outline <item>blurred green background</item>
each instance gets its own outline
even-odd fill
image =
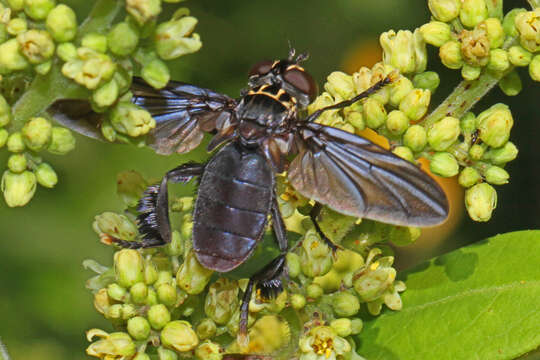
[[[187,160],[200,158],[202,151],[186,157],[175,156],[161,157],[146,149],[100,143],[79,136],[76,151],[66,156],[49,156],[48,161],[53,164],[59,175],[60,182],[54,190],[39,189],[31,203],[23,209],[10,209],[0,200],[0,222],[2,230],[0,245],[0,334],[14,359],[38,360],[85,359],[86,340],[83,333],[92,326],[110,330],[110,325],[93,308],[91,294],[84,287],[86,279],[93,275],[81,267],[83,259],[92,258],[104,264],[112,263],[111,249],[99,243],[91,228],[94,215],[109,210],[120,210],[121,204],[115,194],[116,173],[133,168],[148,177],[158,178],[167,170]],[[197,30],[205,44],[199,53],[182,58],[173,66],[174,78],[217,90],[236,98],[245,84],[247,71],[253,63],[262,59],[286,57],[289,40],[298,51],[308,50],[312,56],[305,65],[322,87],[325,78],[331,71],[342,69],[353,71],[364,65],[372,66],[379,55],[377,39],[380,32],[390,29],[413,29],[428,21],[429,13],[425,1],[411,0],[257,1],[227,1],[197,0],[184,3],[200,21]],[[476,107],[477,112],[496,102],[504,102],[511,106],[516,122],[511,138],[520,148],[520,156],[508,166],[511,177],[510,184],[497,188],[499,197],[498,209],[489,223],[474,223],[466,217],[444,240],[438,235],[427,236],[414,248],[401,251],[398,265],[403,268],[433,256],[498,233],[540,227],[540,159],[539,152],[540,120],[539,111],[540,87],[524,75],[524,91],[515,98],[505,98],[497,88]],[[431,48],[432,69],[441,73],[442,83],[434,97],[434,103],[445,96],[459,80],[458,73],[443,69],[438,64],[435,51]],[[75,8],[81,22],[93,1],[73,0],[66,2]],[[506,1],[514,7],[526,6],[526,1]],[[6,151],[0,155],[0,163],[5,164]]]

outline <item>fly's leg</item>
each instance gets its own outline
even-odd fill
[[[249,340],[247,334],[247,330],[249,310],[249,304],[254,286],[256,287],[258,296],[262,299],[273,299],[283,291],[283,286],[280,278],[283,274],[286,260],[286,256],[288,249],[288,243],[286,235],[286,229],[279,208],[275,193],[274,192],[271,211],[273,228],[278,246],[280,250],[281,254],[274,259],[260,271],[251,277],[244,293],[240,310],[240,317],[238,339],[238,343],[242,346],[247,346]]]
[[[316,202],[314,206],[311,210],[310,213],[310,217],[315,227],[315,229],[321,238],[330,248],[334,254],[335,254],[338,249],[340,249],[340,247],[333,242],[324,234],[319,225],[317,219],[322,209],[322,205],[318,202]]]
[[[125,248],[129,248],[133,249],[160,246],[170,242],[171,238],[171,233],[168,208],[168,182],[177,183],[185,183],[191,180],[193,177],[202,175],[204,168],[204,164],[188,163],[180,166],[168,172],[163,178],[159,185],[153,185],[147,188],[138,204],[137,209],[140,213],[137,218],[139,232],[142,236],[142,240],[137,242],[117,239],[113,239],[114,242]]]

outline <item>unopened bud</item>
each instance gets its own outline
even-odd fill
[[[136,340],[146,340],[150,334],[151,329],[148,321],[145,317],[137,316],[129,319],[127,323],[127,330],[130,335]]]
[[[355,89],[352,78],[350,75],[344,73],[339,71],[335,71],[330,74],[327,78],[327,82],[325,85],[325,90],[329,93],[335,98],[342,99],[348,99],[355,95]]]
[[[6,126],[11,120],[12,115],[11,114],[11,109],[5,98],[1,95],[0,96],[0,127]]]
[[[149,21],[154,19],[158,16],[161,11],[161,0],[148,0],[144,1],[136,0],[126,0],[126,11],[137,21],[139,25],[142,25]]]
[[[444,22],[433,21],[423,25],[420,30],[425,42],[434,46],[439,47],[443,45],[447,42],[451,40],[451,29],[450,25]]]
[[[459,15],[461,8],[461,0],[429,0],[428,5],[431,12],[436,19],[445,22],[449,22],[454,19]]]
[[[513,123],[513,117],[507,105],[499,103],[478,115],[476,122],[480,133],[479,136],[486,144],[495,148],[499,147],[505,144],[508,140]]]
[[[139,38],[138,30],[132,25],[126,22],[122,22],[117,24],[112,28],[107,37],[109,48],[112,53],[119,56],[126,56],[132,53],[136,48],[138,44]]]
[[[51,139],[52,133],[52,124],[46,119],[42,117],[33,118],[24,125],[21,131],[24,140],[27,147],[34,151],[39,151],[45,147]]]
[[[409,120],[407,116],[402,112],[398,110],[394,110],[388,114],[388,117],[386,121],[386,127],[392,134],[396,135],[400,135],[406,131],[409,125]]]
[[[503,28],[506,34],[507,35],[511,37],[518,37],[519,33],[515,23],[516,17],[521,13],[523,13],[527,11],[526,9],[522,8],[517,8],[510,10],[505,16],[503,22]]]
[[[168,310],[165,305],[161,304],[155,304],[157,305],[152,305],[148,311],[148,320],[153,329],[159,330],[161,329],[170,322],[171,318],[170,314]]]
[[[27,29],[27,22],[25,19],[19,18],[12,18],[7,25],[6,29],[8,33],[14,36],[16,36],[26,31]]]
[[[515,66],[521,67],[528,66],[530,63],[533,57],[532,53],[520,46],[512,46],[508,51],[509,59],[511,63]]]
[[[467,27],[472,28],[483,21],[488,18],[488,10],[486,5],[485,0],[462,0],[462,7],[460,13],[460,19],[463,25]]]
[[[490,185],[486,183],[482,183],[473,186],[465,192],[465,204],[470,217],[475,221],[484,222],[490,219],[493,211],[496,207],[497,203],[497,195],[495,189]]]
[[[77,21],[75,12],[70,7],[63,4],[59,4],[48,13],[46,21],[46,27],[49,32],[55,41],[60,42],[64,42],[73,40],[77,31]]]
[[[22,152],[25,148],[23,137],[21,133],[22,132],[15,132],[11,134],[10,134],[7,141],[7,145],[8,151],[18,153],[18,152]]]
[[[53,40],[49,33],[44,30],[37,30],[33,29],[17,35],[17,38],[21,51],[26,57],[30,63],[35,64],[41,63],[49,59],[54,55],[55,47]]]
[[[195,255],[194,251],[190,251],[187,255],[183,263],[180,267],[177,273],[176,278],[178,286],[191,296],[202,292],[210,280],[213,271],[205,268],[199,263]]]
[[[385,123],[387,116],[386,110],[383,104],[376,100],[372,98],[367,98],[363,105],[364,114],[363,113],[366,124],[369,128],[376,129],[383,125]]]
[[[430,170],[434,173],[443,177],[451,177],[457,175],[459,171],[459,166],[454,156],[449,153],[445,152],[439,152],[435,153],[431,159],[430,166]]]
[[[69,42],[65,42],[67,43],[62,43],[57,46],[57,50],[56,50],[58,57],[62,60],[66,62],[77,58],[77,50],[74,44]]]
[[[500,89],[508,96],[514,96],[518,95],[521,91],[523,87],[521,79],[517,71],[513,70],[500,80],[499,85]]]
[[[0,128],[0,148],[2,148],[7,142],[9,135],[8,131],[5,129]]]
[[[357,297],[347,292],[341,292],[333,296],[332,306],[337,316],[344,317],[349,317],[353,316],[358,313],[359,309],[360,309],[360,305],[359,301]]]
[[[197,347],[195,351],[195,355],[196,355],[198,359],[213,360],[222,360],[223,356],[221,347],[216,343],[209,341],[205,341]]]
[[[30,17],[35,20],[41,20],[45,19],[50,11],[54,8],[55,4],[55,0],[25,0],[25,4],[24,9],[25,13]]]
[[[408,118],[414,121],[420,120],[427,112],[429,105],[431,97],[431,93],[429,90],[415,89],[408,94],[400,103],[399,108],[402,112],[406,114]]]
[[[14,173],[21,173],[25,170],[26,170],[27,163],[26,158],[24,154],[13,154],[8,158],[8,162],[7,164],[10,171]]]
[[[13,38],[1,44],[0,45],[0,68],[4,68],[10,71],[22,70],[28,67],[28,62],[25,56],[22,55],[21,48],[17,39]]]
[[[132,301],[136,304],[144,304],[147,298],[148,294],[148,289],[147,285],[143,282],[138,282],[132,286],[131,287],[129,291],[131,296]]]
[[[478,79],[480,76],[482,71],[482,67],[478,66],[473,66],[468,64],[464,64],[461,70],[462,77],[466,80],[471,81]]]
[[[460,123],[458,119],[453,117],[445,117],[431,127],[428,132],[428,141],[430,145],[434,150],[439,151],[443,151],[445,150],[456,141],[460,133]]]
[[[127,295],[127,290],[123,287],[116,283],[112,283],[107,286],[107,295],[112,299],[116,301],[122,301],[124,300],[126,295]]]
[[[472,160],[479,160],[483,157],[485,150],[485,146],[483,146],[479,144],[473,144],[469,150],[469,155]]]
[[[199,323],[199,324],[196,329],[196,332],[199,338],[203,340],[206,339],[213,337],[216,333],[217,327],[215,323],[212,319],[206,318]]]
[[[338,336],[345,337],[351,335],[352,331],[352,323],[350,319],[346,318],[340,318],[335,320],[334,320],[330,323],[330,327],[332,327],[336,332]]]
[[[158,286],[156,290],[159,302],[168,306],[171,306],[175,304],[177,299],[177,295],[176,288],[170,284],[162,284]]]
[[[150,114],[146,111],[129,102],[120,102],[111,112],[109,117],[112,125],[119,132],[135,137],[147,134],[152,129],[155,127],[155,121]]]
[[[100,53],[106,53],[108,48],[107,43],[107,37],[101,34],[92,32],[87,34],[82,38],[81,43],[82,47],[93,50]]]
[[[414,162],[414,157],[413,153],[410,148],[409,148],[405,146],[398,146],[392,150],[392,154],[393,153],[401,158],[410,162]]]
[[[431,71],[427,71],[416,75],[413,79],[413,83],[415,88],[426,89],[424,90],[429,90],[433,93],[438,87],[440,83],[440,79],[439,75],[435,72]]]
[[[6,0],[7,4],[11,9],[13,11],[20,11],[24,9],[24,0]]]
[[[504,146],[500,148],[492,149],[485,153],[484,158],[488,160],[493,164],[498,165],[503,165],[515,159],[518,154],[518,150],[516,146],[511,142],[507,142]]]
[[[405,76],[401,76],[401,77],[390,85],[389,84],[390,90],[390,104],[395,107],[398,107],[401,102],[414,88],[412,81]]]
[[[128,288],[137,283],[143,281],[144,267],[144,262],[142,257],[138,251],[130,249],[124,249],[114,253],[114,268],[118,283],[122,286]]]
[[[191,327],[191,325],[186,321],[177,320],[168,323],[161,332],[161,340],[163,345],[170,348],[180,352],[185,352],[193,350],[198,345],[199,341],[198,337]]]
[[[150,356],[144,353],[137,353],[137,355],[132,359],[135,360],[151,360]]]
[[[510,64],[507,51],[500,49],[495,49],[490,52],[489,62],[487,66],[489,70],[496,72],[503,72],[509,68]]]
[[[426,146],[427,142],[427,134],[425,128],[419,125],[414,125],[409,127],[405,133],[403,139],[404,145],[408,147],[415,152],[421,151]]]
[[[532,11],[519,13],[515,18],[515,25],[519,33],[520,37],[520,44],[526,49],[531,52],[536,52],[540,50],[540,6]]]
[[[491,166],[486,170],[485,175],[486,181],[491,184],[498,185],[502,185],[508,183],[508,180],[510,176],[507,171],[506,172],[503,168],[496,166]]]
[[[117,99],[119,92],[118,86],[115,80],[111,80],[99,88],[94,91],[92,98],[95,104],[99,107],[106,107],[112,105]]]
[[[190,16],[185,16],[183,17],[162,23],[156,28],[155,35],[155,44],[158,55],[165,60],[169,60],[180,57],[180,56],[198,51],[202,45],[198,33],[192,33],[197,23],[197,19]]]
[[[47,150],[51,153],[59,155],[63,155],[68,153],[74,149],[76,140],[72,133],[69,129],[60,127],[52,127],[51,140]]]
[[[170,79],[170,73],[168,68],[166,64],[162,61],[158,59],[155,59],[144,65],[141,71],[141,75],[144,80],[153,87],[157,89],[162,88],[166,86]]]
[[[303,295],[299,294],[293,294],[290,299],[290,303],[293,308],[293,309],[298,310],[303,309],[306,304],[306,299]]]
[[[35,192],[36,186],[36,178],[33,172],[27,171],[17,174],[16,174],[8,170],[4,172],[0,186],[6,202],[9,207],[18,207],[26,205],[32,198]]]
[[[105,212],[95,217],[95,228],[101,232],[115,237],[124,240],[130,241],[134,240],[138,232],[136,227],[134,223],[129,220],[125,215],[113,213],[114,212]]]
[[[300,265],[300,259],[298,255],[294,253],[290,252],[286,254],[287,263],[288,275],[292,278],[296,278],[300,273],[301,270]]]
[[[411,244],[415,242],[419,238],[421,234],[421,229],[414,227],[398,226],[394,226],[396,227],[392,227],[388,236],[389,240],[393,244],[397,246],[406,246]]]
[[[529,74],[531,78],[535,81],[536,81],[540,82],[540,55],[536,55],[532,60],[529,66]]]
[[[324,292],[322,287],[319,285],[315,283],[311,283],[313,284],[308,285],[306,289],[306,294],[309,298],[316,299],[322,296]]]
[[[460,185],[466,188],[468,188],[476,184],[481,180],[481,176],[477,170],[471,167],[465,167],[461,172],[459,176],[458,181]]]
[[[178,356],[176,352],[172,350],[166,348],[162,346],[161,346],[157,349],[158,359],[161,360],[178,360]]]
[[[443,64],[447,67],[451,69],[460,69],[463,65],[463,60],[461,52],[461,45],[458,41],[452,40],[447,42],[442,46],[440,47],[439,51],[439,55]]]

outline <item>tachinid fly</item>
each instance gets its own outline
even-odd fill
[[[164,89],[156,90],[136,77],[132,85],[133,102],[149,111],[158,123],[150,136],[150,145],[158,154],[185,153],[199,146],[206,131],[214,134],[207,151],[222,147],[206,164],[188,163],[169,171],[159,184],[148,188],[139,204],[139,229],[143,239],[139,242],[116,241],[123,247],[142,248],[162,245],[170,241],[171,235],[168,210],[167,182],[184,183],[195,177],[201,177],[194,211],[193,248],[200,263],[207,268],[220,272],[228,272],[245,262],[261,240],[270,215],[280,255],[251,277],[241,304],[240,333],[246,335],[248,304],[255,286],[263,297],[273,297],[282,290],[281,277],[284,269],[287,250],[286,231],[276,198],[275,174],[286,171],[289,182],[298,192],[317,202],[310,215],[322,239],[335,251],[336,246],[321,232],[316,220],[322,204],[344,214],[397,225],[416,226],[431,226],[443,222],[449,213],[447,199],[435,181],[413,164],[359,136],[314,122],[324,111],[344,108],[366,97],[391,82],[390,78],[384,79],[356,97],[319,110],[308,116],[301,116],[318,92],[312,77],[299,65],[307,57],[303,54],[295,58],[293,49],[286,60],[262,61],[250,69],[247,89],[243,90],[238,100],[207,89],[179,82],[170,82]],[[51,110],[56,117],[73,117],[65,103],[60,102]]]

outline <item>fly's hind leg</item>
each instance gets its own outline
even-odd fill
[[[320,203],[316,202],[314,206],[311,210],[310,213],[310,217],[315,227],[315,229],[323,241],[329,246],[333,253],[334,255],[339,248],[340,250],[340,247],[330,240],[324,233],[321,229],[318,223],[317,218],[319,215],[322,209],[322,205]]]
[[[288,247],[285,224],[281,215],[275,193],[274,192],[271,211],[273,228],[277,243],[280,250],[280,255],[275,258],[260,271],[251,277],[244,293],[240,310],[240,318],[238,338],[238,343],[242,346],[247,346],[249,340],[247,336],[247,330],[249,310],[249,304],[254,286],[257,291],[257,295],[264,300],[273,299],[283,291],[283,286],[281,278],[284,272]]]
[[[142,236],[142,240],[136,242],[117,239],[113,239],[114,242],[125,248],[146,248],[164,245],[170,242],[171,238],[171,234],[168,207],[168,182],[177,183],[185,183],[191,180],[193,177],[202,175],[204,168],[204,164],[188,163],[180,166],[168,172],[163,178],[160,184],[149,186],[138,203],[137,209],[139,213],[137,220],[139,232]]]

